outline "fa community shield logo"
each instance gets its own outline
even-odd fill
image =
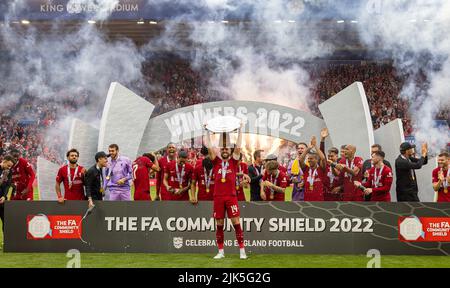
[[[416,241],[420,236],[424,237],[424,234],[422,224],[420,220],[416,217],[408,217],[410,218],[405,218],[400,224],[400,233],[404,238],[405,240],[410,241]]]
[[[182,248],[183,244],[183,238],[181,237],[174,237],[173,239],[173,243],[175,248],[178,249]]]
[[[31,236],[35,238],[40,239],[44,238],[46,235],[51,234],[50,222],[49,222],[48,218],[44,215],[40,214],[35,216],[29,221],[28,226],[28,231],[31,235]]]

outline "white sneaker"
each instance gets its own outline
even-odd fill
[[[247,259],[248,257],[245,252],[244,250],[244,252],[240,252],[240,259]]]
[[[212,259],[220,259],[225,258],[225,255],[223,253],[219,253]]]

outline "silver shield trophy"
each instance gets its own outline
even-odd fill
[[[241,119],[233,116],[219,116],[208,120],[204,128],[208,131],[214,134],[220,134],[219,147],[231,147],[230,133],[238,132],[241,127]]]

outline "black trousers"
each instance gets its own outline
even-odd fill
[[[263,201],[260,195],[260,193],[251,193],[250,196],[250,201]]]
[[[0,217],[2,224],[2,230],[4,233],[4,204],[0,204]]]
[[[397,192],[397,202],[420,202],[420,200],[418,196],[418,192],[416,191],[402,191],[401,193]]]

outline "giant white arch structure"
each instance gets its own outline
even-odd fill
[[[114,143],[119,145],[121,153],[131,159],[144,152],[158,150],[165,147],[168,142],[179,142],[200,136],[204,133],[203,126],[206,120],[219,115],[232,115],[242,119],[245,123],[244,132],[254,134],[271,136],[295,142],[308,142],[313,135],[319,137],[321,128],[328,127],[331,136],[326,143],[327,148],[344,144],[354,144],[357,148],[357,154],[365,159],[370,158],[370,146],[375,143],[380,143],[386,152],[388,160],[394,165],[400,143],[404,141],[403,130],[399,118],[373,132],[369,108],[362,83],[356,82],[346,88],[336,95],[319,105],[323,120],[307,112],[270,103],[251,101],[223,101],[206,103],[177,109],[153,118],[149,118],[155,106],[117,82],[112,82],[105,103],[99,130],[77,118],[73,120],[70,136],[69,146],[80,150],[82,165],[88,167],[94,163],[94,155],[97,150],[106,150],[109,144]],[[38,183],[40,190],[51,189],[57,171],[56,167],[41,159],[38,163]],[[424,170],[417,174],[422,191],[420,196],[422,201],[432,202],[434,196],[427,185],[431,176],[427,174],[431,168],[432,162]],[[55,193],[48,193],[48,198],[52,195],[56,199]],[[394,188],[392,197],[396,199]]]

